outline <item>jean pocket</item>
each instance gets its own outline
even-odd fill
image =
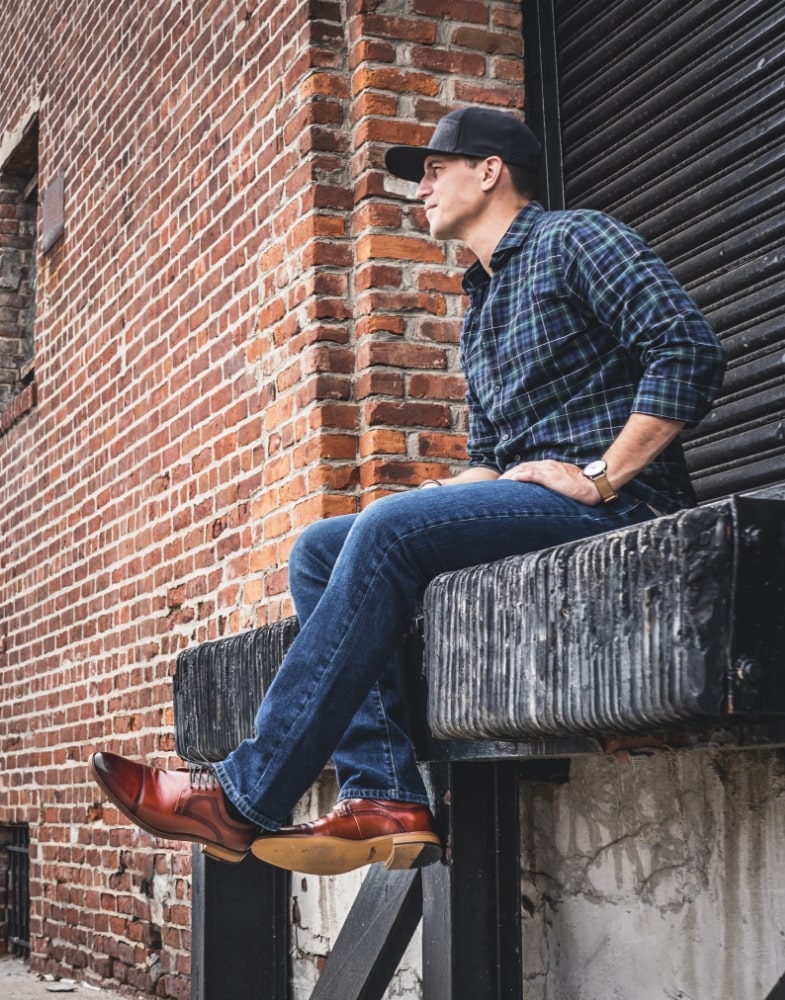
[[[628,523],[638,523],[658,516],[658,512],[654,511],[648,504],[629,494],[624,488],[617,490],[617,498],[609,503],[602,503],[591,508],[590,509],[598,519],[606,519],[616,521],[620,519]]]

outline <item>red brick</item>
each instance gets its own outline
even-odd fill
[[[396,341],[366,341],[360,347],[357,357],[358,368],[361,369],[375,365],[385,365],[403,368],[445,369],[447,365],[447,357],[442,349],[425,345]]]
[[[373,314],[380,311],[403,312],[418,311],[444,317],[448,309],[444,295],[412,292],[393,293],[384,291],[378,291],[362,296],[358,304],[358,310],[363,314]]]
[[[396,486],[409,488],[418,486],[424,479],[435,477],[427,475],[424,463],[397,460],[371,459],[363,463],[360,470],[360,484],[366,487],[379,486]]]
[[[356,464],[338,466],[328,465],[321,465],[309,471],[307,481],[308,490],[312,493],[316,493],[326,489],[345,492],[353,492],[358,483],[358,470]]]
[[[413,46],[411,52],[411,65],[417,68],[423,68],[435,73],[445,73],[462,76],[481,77],[486,74],[486,60],[484,55],[465,52],[454,49],[443,49],[417,46]]]
[[[383,0],[347,0],[347,13],[351,18],[359,15],[373,13],[382,5]]]
[[[399,397],[403,397],[404,381],[400,372],[386,369],[371,369],[357,376],[355,384],[355,398],[361,400],[373,395],[377,395]]]
[[[382,332],[397,335],[403,334],[405,327],[405,319],[401,316],[374,313],[370,315],[360,317],[355,324],[356,333],[359,338],[369,334]]]
[[[427,15],[431,17],[437,17],[480,24],[488,23],[488,5],[480,0],[414,0],[413,9],[415,13]]]
[[[295,397],[295,404],[300,410],[311,403],[327,400],[348,400],[351,396],[351,380],[345,377],[328,375],[315,375],[297,389]]]
[[[309,429],[314,431],[326,428],[357,429],[359,420],[358,407],[344,403],[323,402],[320,406],[316,407],[309,416]]]
[[[422,270],[417,277],[417,287],[429,291],[436,291],[458,295],[463,295],[462,283],[463,271],[429,270]]]
[[[391,43],[375,39],[361,39],[351,46],[349,57],[349,68],[352,70],[366,62],[394,63],[396,58],[396,49]]]
[[[399,206],[392,204],[381,204],[370,202],[360,207],[353,217],[353,230],[358,233],[368,227],[384,227],[397,230],[401,224],[401,210]]]
[[[314,240],[303,250],[302,259],[302,264],[304,268],[321,266],[340,267],[349,267],[352,262],[352,248],[348,245],[343,245],[332,241],[320,240]]]
[[[418,454],[425,458],[444,458],[449,460],[466,461],[467,457],[466,446],[466,436],[462,434],[458,435],[428,433],[418,434]]]
[[[398,288],[402,286],[403,276],[401,267],[387,264],[380,265],[373,262],[366,262],[357,267],[354,283],[357,293],[369,288],[388,287]]]
[[[446,399],[456,401],[461,401],[465,398],[466,384],[462,375],[453,375],[413,374],[407,378],[407,387],[410,397],[424,399]]]
[[[409,18],[383,15],[367,14],[358,25],[364,34],[393,39],[397,42],[403,41],[433,44],[437,38],[436,23],[432,20],[428,20],[420,18]]]
[[[412,72],[395,68],[372,68],[364,67],[355,72],[352,83],[354,96],[360,94],[363,90],[372,89],[410,94],[414,93],[435,96],[439,89],[438,84],[429,74]],[[417,129],[410,131],[410,142],[416,143],[418,139],[411,133]]]
[[[360,453],[363,458],[376,454],[406,454],[406,435],[400,431],[385,429],[374,429],[361,436]]]
[[[509,81],[520,84],[522,90],[523,78],[523,65],[520,59],[497,57],[492,60],[491,69],[491,75],[493,79],[500,80]]]
[[[360,94],[352,105],[352,121],[357,121],[366,116],[373,115],[381,115],[389,117],[396,116],[398,109],[398,99],[389,95],[376,92],[367,91]]]
[[[523,18],[520,5],[513,4],[509,6],[501,5],[493,5],[491,12],[491,22],[493,26],[498,27],[507,28],[517,32],[522,32],[523,22]]]
[[[396,402],[380,400],[374,403],[369,403],[367,407],[367,420],[369,425],[389,424],[394,426],[411,427],[421,426],[435,428],[446,428],[450,426],[451,422],[449,409],[446,405],[430,403]]]
[[[331,435],[325,434],[317,438],[311,439],[300,445],[295,451],[295,464],[299,467],[317,460],[328,459],[345,459],[354,460],[356,453],[356,441],[354,435]],[[282,491],[282,498],[286,498]]]
[[[471,27],[462,26],[454,29],[452,33],[452,40],[456,45],[476,51],[491,54],[513,55],[521,57],[523,49],[523,39],[522,34],[493,32]]]
[[[444,260],[444,253],[439,245],[430,241],[416,237],[379,234],[368,234],[358,239],[356,252],[358,261],[389,259],[416,261],[440,262]]]
[[[295,507],[294,518],[295,525],[303,526],[321,518],[356,512],[356,504],[353,497],[349,496],[328,494],[319,494]]]
[[[457,100],[469,104],[487,104],[496,106],[506,110],[521,110],[523,101],[523,90],[520,85],[516,86],[492,82],[471,82],[457,80],[455,84],[455,95]]]
[[[334,98],[347,98],[349,94],[348,87],[341,74],[326,72],[319,72],[308,75],[298,88],[300,100],[304,101],[316,95]]]

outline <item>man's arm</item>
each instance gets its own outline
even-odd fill
[[[683,426],[683,422],[633,412],[624,427],[602,457],[608,465],[607,478],[615,490],[622,487],[660,454],[677,435]],[[581,467],[553,460],[523,462],[506,471],[500,478],[537,483],[588,505],[596,505],[602,500],[595,485],[583,475]]]
[[[565,235],[563,253],[565,282],[570,294],[614,334],[631,356],[638,359],[643,369],[630,416],[604,454],[608,480],[613,488],[621,488],[654,460],[673,441],[684,426],[694,426],[707,411],[720,386],[725,365],[725,352],[703,316],[663,263],[637,235],[613,219],[590,214]],[[591,506],[602,501],[597,486],[582,474],[582,466],[556,461],[524,462],[504,473],[505,478],[539,483]]]
[[[499,471],[485,466],[473,466],[464,470],[455,476],[439,479],[426,480],[422,485],[423,488],[463,484],[475,482],[495,480],[499,478]]]

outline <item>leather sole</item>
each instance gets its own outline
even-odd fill
[[[256,838],[250,848],[256,858],[279,868],[315,875],[332,875],[344,873],[374,863],[383,862],[388,870],[400,870],[427,866],[440,860],[442,853],[440,841],[435,834],[425,831],[402,834],[387,835],[361,840],[353,840],[337,837],[289,834],[277,836],[273,833]]]
[[[100,773],[95,767],[91,756],[89,762],[90,771],[93,778],[107,797],[120,811],[126,817],[137,826],[153,836],[163,839],[174,841],[183,841],[201,844],[203,853],[214,859],[234,864],[240,863],[247,855],[248,851],[240,852],[234,851],[217,844],[206,842],[192,835],[162,831],[141,820],[123,804],[112,790],[104,781]]]

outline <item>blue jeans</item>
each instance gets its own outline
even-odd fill
[[[365,797],[428,803],[406,727],[394,651],[411,621],[419,596],[437,574],[521,554],[648,520],[652,511],[622,491],[615,503],[588,507],[535,484],[498,480],[397,493],[378,500],[361,513],[318,521],[305,530],[292,551],[289,567],[291,589],[301,627],[259,709],[255,722],[256,734],[214,767],[221,785],[234,806],[250,820],[267,829],[277,830],[332,756],[336,766],[341,798]]]

